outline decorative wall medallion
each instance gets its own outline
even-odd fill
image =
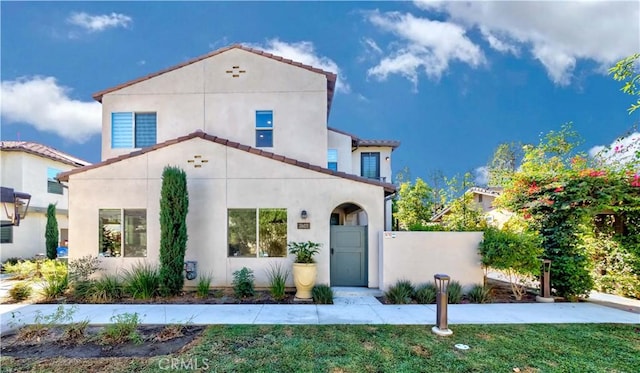
[[[231,74],[233,78],[236,78],[240,76],[240,74],[242,74],[246,73],[246,70],[241,70],[239,66],[233,66],[230,70],[226,70],[227,75],[228,74]]]
[[[203,159],[201,155],[194,155],[193,159],[191,159],[187,160],[188,163],[193,165],[194,168],[200,168],[204,165],[202,164],[208,163],[208,161],[207,159]]]

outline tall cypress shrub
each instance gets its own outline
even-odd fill
[[[47,221],[46,225],[45,236],[46,254],[49,259],[55,259],[57,256],[57,251],[59,236],[57,219],[56,218],[56,209],[55,204],[49,204],[47,210]]]
[[[187,239],[186,217],[188,212],[188,197],[186,173],[178,167],[166,166],[163,170],[160,205],[160,228],[161,232],[160,243],[160,291],[164,296],[180,294],[184,284],[183,270]]]

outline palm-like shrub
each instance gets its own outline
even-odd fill
[[[415,299],[417,303],[422,304],[432,304],[436,302],[437,289],[434,283],[428,283],[420,285],[416,288],[415,295]]]

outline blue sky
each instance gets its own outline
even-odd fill
[[[92,162],[100,161],[101,105],[90,98],[93,93],[238,42],[338,73],[339,83],[328,124],[367,139],[393,139],[403,142],[393,155],[393,171],[409,166],[412,177],[426,177],[437,169],[449,176],[475,170],[487,163],[498,143],[515,141],[537,143],[540,135],[571,121],[585,140],[581,148],[585,153],[599,146],[607,146],[638,124],[639,114],[629,115],[626,110],[633,101],[605,72],[616,60],[640,51],[640,1],[629,2],[375,2],[5,2],[0,2],[1,20],[2,139],[40,142]],[[623,141],[640,145],[640,133]]]

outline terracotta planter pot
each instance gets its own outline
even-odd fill
[[[301,299],[312,299],[312,294],[311,292],[315,284],[317,273],[317,268],[316,263],[293,263],[293,278],[295,286],[297,291],[295,297]]]

